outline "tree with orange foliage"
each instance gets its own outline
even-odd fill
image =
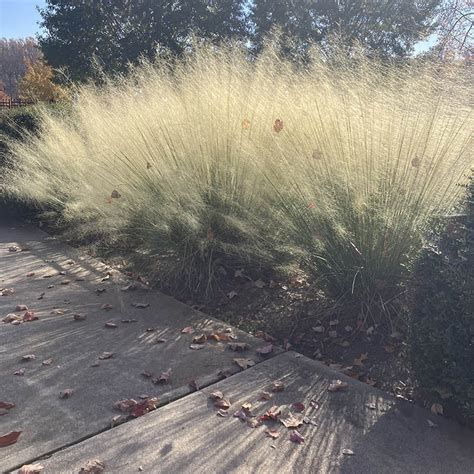
[[[26,99],[38,101],[58,101],[66,98],[67,94],[64,88],[53,82],[54,72],[53,68],[43,60],[41,59],[32,62],[28,62],[26,73],[19,84],[19,89],[20,97]]]

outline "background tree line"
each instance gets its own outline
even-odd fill
[[[370,52],[387,57],[405,58],[412,53],[416,44],[435,33],[438,40],[432,51],[440,56],[454,52],[458,57],[471,58],[474,13],[470,0],[49,0],[41,11],[43,32],[37,39],[43,58],[54,68],[64,68],[71,80],[84,80],[93,76],[94,64],[98,62],[106,73],[123,72],[130,63],[136,63],[141,57],[152,59],[160,48],[179,56],[189,45],[192,33],[215,43],[228,39],[240,41],[256,54],[261,50],[265,40],[278,27],[283,52],[303,55],[311,43],[325,44],[333,34],[349,47],[358,41]],[[4,40],[0,44],[0,78],[10,95],[15,95],[19,77],[25,74],[27,64],[40,56],[32,40]]]

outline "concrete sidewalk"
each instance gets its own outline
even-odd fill
[[[22,431],[17,443],[0,449],[0,471],[9,472],[26,463],[49,456],[40,462],[49,473],[77,472],[91,459],[103,460],[107,472],[293,472],[451,472],[474,472],[474,433],[456,424],[348,378],[298,354],[275,351],[264,358],[255,352],[264,342],[210,318],[173,299],[139,285],[135,290],[121,291],[130,283],[119,273],[108,274],[105,265],[49,238],[36,229],[7,222],[0,225],[0,288],[14,288],[14,295],[0,296],[0,318],[12,313],[19,304],[26,304],[40,319],[15,325],[0,323],[0,401],[15,403],[15,407],[0,417],[0,436],[11,431]],[[306,420],[298,429],[305,439],[302,445],[289,440],[291,431],[277,421],[267,421],[254,429],[231,415],[245,402],[251,402],[255,420],[273,405],[280,406],[283,420],[290,410]],[[160,408],[123,425],[111,428],[111,419],[121,413],[113,407],[117,400],[142,396],[158,397]],[[233,352],[225,341],[210,340],[199,350],[190,348],[194,338],[202,334],[235,335],[237,341],[249,344],[245,352]],[[209,393],[220,389],[231,402],[228,417],[220,417],[209,398]],[[344,379],[349,385],[345,392],[332,393],[327,390],[331,379]],[[143,375],[144,371],[157,376],[171,368],[170,380],[156,384]],[[257,364],[241,373],[233,358],[249,358]],[[269,389],[274,380],[282,381],[285,390],[274,393]],[[61,399],[58,394],[65,389],[74,389],[71,398]],[[265,429],[278,430],[280,434],[276,440],[266,436]],[[259,400],[262,391],[269,391],[273,398],[265,401]],[[29,247],[27,251],[8,251],[14,245]],[[72,314],[87,315],[85,320],[75,321]],[[98,359],[105,352],[114,353],[110,359]],[[24,355],[36,355],[34,360],[22,361]],[[196,382],[202,389],[197,392],[189,383]],[[192,326],[194,334],[181,331]],[[24,369],[24,375],[13,375],[19,369]],[[148,306],[137,309],[135,302]],[[108,303],[112,309],[102,309]],[[350,449],[354,454],[342,454]],[[105,327],[107,322],[117,326]]]

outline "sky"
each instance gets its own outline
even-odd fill
[[[40,28],[38,24],[40,20],[40,16],[37,7],[44,7],[47,0],[0,0],[0,37],[11,38],[21,38],[35,35],[40,32]],[[434,44],[435,38],[431,37],[428,40],[421,42],[416,46],[415,51],[417,53],[425,51]]]

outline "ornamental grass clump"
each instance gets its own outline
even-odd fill
[[[70,114],[59,117],[43,110],[40,136],[12,145],[16,165],[4,180],[3,189],[19,198],[57,211],[60,219],[77,235],[100,236],[102,242],[141,262],[150,272],[165,281],[188,289],[208,291],[219,276],[243,266],[256,272],[291,267],[305,267],[331,297],[355,297],[363,309],[385,304],[394,297],[434,217],[447,213],[458,201],[459,186],[470,163],[471,108],[464,102],[465,75],[462,66],[452,70],[429,64],[387,64],[355,54],[314,52],[311,62],[301,65],[285,60],[272,47],[251,61],[244,50],[232,46],[219,48],[203,45],[179,60],[140,65],[124,77],[111,79],[102,86],[79,86]]]

